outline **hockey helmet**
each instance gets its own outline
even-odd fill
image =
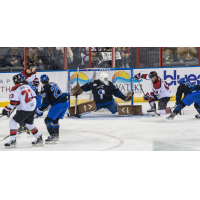
[[[20,75],[18,74],[13,76],[13,81],[15,85],[16,85],[22,82],[23,81]]]
[[[44,74],[42,76],[41,74],[40,80],[42,83],[50,81],[49,80],[49,79],[48,75]]]
[[[36,78],[33,80],[33,84],[36,86],[40,85],[39,84],[39,80],[40,79]]]
[[[104,72],[103,71],[100,75],[100,81],[104,83],[106,85],[108,85],[108,80],[109,76],[108,73]]]
[[[185,78],[181,78],[178,82],[179,84],[183,83],[183,85],[186,81],[186,79]]]
[[[155,71],[151,71],[149,74],[149,78],[156,77],[157,77],[157,72]]]

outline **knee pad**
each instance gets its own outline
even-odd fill
[[[59,118],[57,118],[51,122],[53,122],[53,124],[58,124]]]
[[[49,124],[47,123],[52,124],[53,120],[51,118],[47,117],[44,119],[45,124]]]
[[[10,130],[16,130],[17,128],[18,123],[13,119],[11,119],[9,123]]]

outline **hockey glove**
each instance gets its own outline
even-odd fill
[[[37,116],[37,118],[43,116],[43,111],[42,111],[38,109],[37,109],[35,113]]]
[[[135,75],[135,79],[137,80],[141,79],[141,74],[139,73]]]
[[[148,100],[149,103],[155,100],[154,97],[155,96],[150,95],[152,94],[146,93],[146,95],[144,95],[143,99],[146,100]]]
[[[6,106],[5,107],[2,111],[2,115],[7,115],[8,118],[10,115],[11,109]]]
[[[134,94],[135,93],[131,91],[129,92],[125,95],[125,97],[124,101],[127,102],[131,100],[132,100]]]

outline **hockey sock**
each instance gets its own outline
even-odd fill
[[[12,141],[16,140],[17,129],[15,130],[10,130],[10,140]]]
[[[52,135],[56,134],[55,130],[54,129],[53,122],[52,124],[52,119],[51,119],[47,117],[45,119],[45,123],[47,127],[47,129],[50,135]]]
[[[57,119],[53,121],[53,126],[56,133],[57,134],[59,134],[59,123],[58,125],[59,118],[57,118]]]
[[[194,102],[194,106],[198,113],[200,114],[200,106],[195,103]]]
[[[176,116],[186,105],[186,104],[181,101],[175,108],[173,112]]]
[[[35,136],[33,137],[36,137],[36,139],[40,137],[39,133],[37,128],[35,127],[32,131],[31,129],[31,133]]]
[[[174,110],[174,108],[171,108],[169,107],[165,109],[159,111],[161,116],[162,115],[163,115],[172,113]]]

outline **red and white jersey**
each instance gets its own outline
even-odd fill
[[[34,91],[32,90],[30,86],[23,83],[21,83],[16,85],[12,88],[12,89],[9,96],[10,102],[8,106],[7,107],[13,110],[16,105],[17,110],[27,111],[31,111],[35,110],[36,106],[36,95]]]
[[[23,70],[20,74],[22,75],[20,76],[24,78],[21,79],[25,79],[28,83],[32,83],[33,81],[36,77],[36,71],[30,74],[28,74],[27,75],[26,70]]]
[[[168,83],[158,76],[158,81],[155,83],[154,83],[151,81],[153,93],[151,93],[152,96],[156,96],[159,99],[166,97],[172,97],[172,93],[171,89],[168,84]],[[152,80],[150,79],[148,74],[143,74],[142,73],[141,78],[148,80]]]

